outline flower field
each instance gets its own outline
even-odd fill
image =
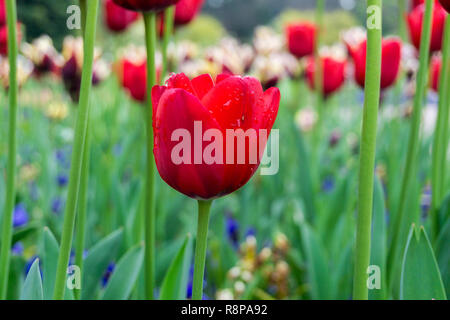
[[[46,34],[32,39],[27,22],[20,21],[22,7],[13,0],[0,0],[0,300],[202,300],[446,300],[450,292],[450,117],[450,25],[448,0],[397,1],[367,0],[362,7],[362,21],[354,11],[334,8],[333,0],[316,0],[312,9],[287,8],[265,25],[254,25],[249,38],[236,36],[211,15],[211,0],[81,0],[68,7],[62,42]],[[396,27],[385,31],[383,4],[398,10]]]

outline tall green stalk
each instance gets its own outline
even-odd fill
[[[381,16],[382,0],[368,0],[367,53],[364,108],[362,128],[359,175],[357,228],[356,237],[356,250],[353,289],[353,299],[364,300],[368,299],[368,290],[366,282],[367,278],[367,271],[370,261],[371,226],[373,202],[374,171],[377,129],[377,122],[380,92],[381,66],[381,41],[382,37],[381,24]],[[377,7],[375,11],[368,10]]]
[[[162,52],[163,62],[161,75],[160,80],[161,84],[167,75],[168,71],[168,57],[167,52],[169,43],[173,33],[174,18],[175,10],[175,6],[171,6],[164,10],[164,30],[162,48]]]
[[[438,210],[445,195],[444,192],[446,154],[448,142],[449,102],[450,80],[449,82],[450,72],[450,18],[447,16],[445,27],[442,55],[442,64],[439,82],[439,92],[438,115],[436,121],[436,127],[434,137],[432,153],[432,175],[431,179],[432,185],[432,198],[430,214],[431,222],[432,239],[436,240],[439,231]]]
[[[419,143],[419,135],[421,111],[427,84],[429,57],[429,49],[430,45],[432,16],[434,0],[426,0],[426,2],[419,56],[419,67],[416,82],[416,90],[414,98],[412,120],[410,130],[407,155],[405,168],[403,174],[402,185],[398,207],[398,211],[394,219],[394,226],[392,230],[392,239],[388,257],[389,266],[388,275],[389,282],[391,287],[393,283],[399,260],[399,255],[405,244],[406,239],[402,239],[402,235],[406,233],[401,231],[406,227],[407,218],[411,218],[412,212],[410,213],[410,217],[405,217],[406,208],[413,180],[416,178],[416,171]]]
[[[84,48],[84,57],[79,104],[75,130],[75,137],[72,154],[67,200],[64,218],[61,243],[57,267],[54,294],[54,299],[57,300],[63,299],[65,288],[66,272],[70,256],[77,207],[84,153],[84,149],[88,124],[89,110],[88,111],[90,93],[92,85],[92,80],[94,56],[94,47],[99,0],[92,0],[87,2],[87,9]]]
[[[153,152],[153,139],[152,116],[152,107],[151,92],[152,88],[156,83],[155,54],[156,38],[156,12],[145,12],[144,17],[147,53],[147,95],[146,122],[147,142],[146,149],[147,159],[146,182],[146,199],[145,222],[145,291],[147,299],[154,299],[155,277],[155,215],[154,192],[154,187],[155,181],[154,176],[155,168]]]
[[[86,222],[87,200],[89,174],[90,144],[90,111],[88,117],[88,125],[86,135],[86,140],[84,145],[82,169],[81,173],[80,188],[78,199],[76,222],[75,243],[75,265],[79,267],[80,271],[80,274],[83,274],[83,255],[85,243]],[[79,0],[81,15],[81,36],[85,39],[84,35],[86,26],[86,0]],[[81,299],[81,289],[74,289],[74,296],[76,300]]]
[[[78,198],[78,207],[76,219],[75,249],[75,265],[79,267],[81,275],[83,272],[83,255],[85,246],[86,230],[87,210],[88,188],[89,177],[90,159],[91,133],[90,120],[89,118],[87,128],[85,146],[83,152],[83,158],[79,193]],[[81,290],[75,289],[74,291],[74,295],[77,300],[81,298]]]
[[[201,300],[203,295],[203,283],[205,264],[206,256],[207,240],[210,211],[212,201],[206,201],[198,200],[198,222],[196,244],[194,266],[193,284],[192,297],[193,300]]]
[[[398,31],[402,41],[407,41],[407,32],[406,19],[405,19],[407,11],[407,1],[405,0],[398,0],[399,19],[398,23],[399,23]]]
[[[16,192],[15,187],[16,161],[16,156],[17,140],[16,136],[17,116],[17,97],[18,93],[17,72],[17,57],[18,51],[16,23],[17,24],[16,0],[6,0],[6,12],[8,32],[8,55],[10,68],[9,73],[9,121],[8,144],[7,173],[6,197],[5,208],[3,215],[2,222],[1,248],[0,255],[0,299],[2,300],[6,298],[8,282],[10,262],[10,254],[12,238],[12,227],[13,211]]]

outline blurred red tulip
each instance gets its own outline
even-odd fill
[[[205,74],[190,80],[183,74],[175,74],[167,82],[167,86],[155,86],[152,91],[153,106],[154,150],[156,165],[163,180],[179,192],[196,199],[211,199],[226,195],[242,187],[253,175],[256,171],[265,148],[266,141],[260,139],[260,132],[264,130],[268,135],[275,121],[280,101],[280,91],[276,88],[271,88],[264,92],[259,81],[251,77],[246,77],[219,75],[215,83],[209,74]],[[222,137],[240,128],[246,134],[251,130],[255,132],[254,139],[249,138],[249,144],[236,146]],[[178,155],[180,141],[172,141],[174,132],[180,130],[194,139],[185,142],[192,152],[185,153],[181,156],[185,161],[180,162],[174,161],[173,154]],[[250,161],[250,150],[256,148],[258,159],[254,162]],[[236,154],[245,152],[245,163],[236,161]],[[215,156],[212,163],[203,158],[205,153],[213,154],[214,149]],[[214,133],[214,141],[205,137],[205,133]],[[219,144],[218,148],[211,148],[212,143]],[[202,141],[197,141],[199,134]],[[220,161],[214,161],[218,157]]]
[[[442,63],[442,56],[438,55],[434,56],[433,56],[431,61],[430,68],[430,86],[433,91],[438,92],[439,87],[440,71],[441,73]]]
[[[2,26],[6,24],[6,13],[5,0],[0,0],[0,26]]]
[[[445,20],[447,14],[443,8],[439,3],[435,3],[433,11],[431,40],[430,47],[430,51],[432,52],[441,50]],[[409,29],[410,37],[413,44],[418,51],[420,48],[420,43],[422,28],[422,23],[424,16],[425,4],[419,5],[408,14],[407,18]]]
[[[382,52],[381,75],[381,81],[380,85],[381,89],[385,89],[395,83],[400,69],[401,53],[402,43],[398,38],[382,39]],[[364,40],[353,53],[352,57],[354,62],[355,80],[360,87],[364,89],[366,66],[366,56],[367,44]]]
[[[108,29],[114,32],[119,32],[123,31],[132,23],[138,18],[138,13],[136,12],[125,9],[120,6],[115,4],[112,0],[104,0],[104,18]]]
[[[113,0],[115,3],[127,9],[137,11],[159,11],[171,5],[177,4],[176,3],[180,0]]]
[[[322,87],[323,95],[327,97],[339,89],[343,84],[345,80],[346,60],[344,59],[337,59],[331,56],[322,56],[321,61],[323,77],[322,76],[323,82]],[[316,77],[316,61],[314,57],[310,57],[307,62],[306,73],[308,84],[311,89],[315,89]]]
[[[180,0],[176,5],[174,21],[175,25],[184,25],[190,23],[200,11],[202,6],[204,2],[204,0]]]
[[[5,55],[9,54],[8,53],[8,30],[7,25],[3,25],[5,26],[0,27],[0,54]],[[17,23],[17,35],[18,39],[17,40],[19,44],[20,44],[22,36],[21,31],[21,27],[20,23]]]
[[[450,13],[450,0],[439,0],[440,3],[445,10],[449,13]]]
[[[147,97],[147,77],[146,62],[145,60],[137,64],[129,60],[123,59],[120,64],[121,72],[121,83],[124,88],[127,89],[132,98],[140,102],[145,102]]]
[[[306,23],[293,23],[288,25],[285,30],[288,47],[289,51],[298,58],[301,58],[313,54],[315,46],[316,28],[313,24],[305,22]]]
[[[122,59],[119,64],[119,73],[121,84],[128,92],[133,99],[139,102],[147,102],[147,67],[145,57],[139,61],[126,58]],[[160,67],[157,70],[157,82],[159,82],[160,74]]]

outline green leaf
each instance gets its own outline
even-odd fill
[[[43,283],[44,299],[48,300],[52,299],[55,281],[55,277],[59,252],[59,245],[57,241],[52,233],[48,227],[44,227],[43,236],[43,249],[41,254],[42,262]]]
[[[124,300],[129,297],[138,277],[143,262],[144,254],[144,250],[143,243],[134,247],[127,251],[119,261],[110,279],[102,297],[103,300]]]
[[[188,234],[183,244],[176,255],[167,272],[163,281],[161,289],[160,298],[162,300],[182,300],[186,298],[187,285],[188,285],[189,272],[192,259],[192,240],[190,234]]]
[[[300,227],[301,231],[302,243],[308,267],[308,278],[310,283],[312,299],[329,299],[329,284],[331,280],[330,278],[329,271],[326,261],[325,253],[324,249],[317,236],[308,224],[302,223]]]
[[[41,274],[39,268],[39,260],[40,259],[36,258],[33,263],[31,267],[25,280],[20,300],[43,300],[43,292]]]
[[[435,257],[429,240],[423,227],[417,229],[413,223],[410,231],[404,255],[401,278],[400,291],[400,298],[403,300],[426,300],[437,299],[441,300],[446,298],[445,292],[441,277]]]
[[[382,185],[378,177],[376,177],[374,183],[373,214],[371,248],[371,253],[370,264],[380,267],[380,274],[381,278],[380,289],[373,289],[369,290],[369,299],[374,300],[381,300],[386,299],[387,284],[386,277],[386,250],[387,242],[386,231],[385,208],[384,193]]]
[[[446,292],[447,296],[450,296],[450,250],[448,250],[448,243],[450,243],[450,216],[445,224],[442,228],[439,236],[435,246],[436,257],[438,262],[443,279],[444,287],[446,288]]]
[[[90,249],[84,263],[84,267],[82,273],[82,299],[85,300],[94,299],[98,287],[99,287],[101,279],[109,264],[116,256],[123,236],[123,230],[121,229],[115,231],[103,239]]]

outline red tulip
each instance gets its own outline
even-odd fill
[[[3,25],[5,26],[0,27],[0,54],[5,55],[9,54],[8,53],[8,29],[7,25]],[[22,34],[21,33],[21,27],[20,23],[17,23],[17,35],[18,39],[17,40],[19,44],[21,41]]]
[[[269,134],[277,115],[281,92],[276,88],[271,88],[264,92],[259,81],[251,77],[246,77],[219,75],[215,83],[209,74],[205,74],[190,80],[183,74],[175,74],[167,82],[167,86],[156,86],[152,89],[154,140],[154,153],[157,168],[163,180],[179,192],[196,199],[211,199],[226,195],[240,188],[252,177],[260,163],[260,158],[265,148],[265,140],[260,138],[260,132],[265,130]],[[239,130],[246,133],[253,129],[257,133],[239,148],[223,137]],[[181,142],[173,141],[174,134],[182,132],[193,139],[185,139]],[[252,162],[250,149],[254,150],[258,159]],[[181,154],[179,146],[182,142],[186,147]],[[182,162],[175,161],[174,155],[183,158]],[[244,153],[245,161],[239,161],[241,153]],[[211,148],[214,143],[218,148]]]
[[[430,47],[430,51],[432,52],[441,50],[445,20],[447,14],[443,8],[439,3],[435,3],[433,10],[432,26],[432,30]],[[424,15],[425,8],[425,4],[421,4],[409,13],[407,17],[409,29],[410,37],[413,44],[418,51],[420,47],[420,43],[422,28],[422,23]]]
[[[0,26],[2,26],[6,24],[6,13],[5,0],[0,0]]]
[[[125,88],[133,99],[139,102],[147,102],[147,73],[146,60],[144,55],[142,59],[138,60],[134,59],[123,58],[120,62],[120,68],[119,73],[122,86]],[[157,82],[159,82],[160,73],[160,69],[158,67],[157,74]]]
[[[159,11],[169,6],[176,4],[179,0],[113,0],[115,3],[124,8],[135,11]]]
[[[412,0],[411,7],[411,9],[415,9],[418,6],[425,3],[425,0]],[[439,0],[434,0],[435,3],[439,2],[437,1]],[[441,0],[444,1],[446,0]]]
[[[437,56],[433,56],[430,66],[430,86],[433,91],[438,92],[439,86],[440,74],[442,66],[442,56],[438,55]]]
[[[440,3],[445,10],[449,13],[450,13],[450,0],[439,0]]]
[[[339,89],[343,84],[345,80],[346,60],[344,59],[338,59],[334,57],[330,56],[320,56],[323,74],[323,81],[322,88],[324,97],[327,97]],[[306,73],[308,84],[311,89],[315,89],[316,77],[316,61],[314,57],[310,57],[307,62]]]
[[[138,13],[130,10],[124,9],[120,6],[116,5],[112,0],[105,0],[104,5],[104,18],[107,26],[111,31],[115,32],[119,32],[123,31],[132,23],[138,18]]]
[[[402,45],[400,40],[396,38],[382,39],[382,51],[381,74],[381,81],[380,85],[381,89],[389,88],[396,80],[400,69],[401,53],[401,49]],[[357,83],[360,87],[364,88],[366,67],[366,54],[367,44],[364,40],[353,53],[352,57],[353,57],[355,73],[354,76]]]
[[[176,5],[174,21],[175,25],[183,25],[187,24],[192,21],[201,9],[202,6],[204,2],[204,0],[180,0]]]
[[[316,28],[313,24],[307,23],[294,23],[288,25],[285,30],[289,51],[298,58],[301,58],[313,54],[315,46]]]

